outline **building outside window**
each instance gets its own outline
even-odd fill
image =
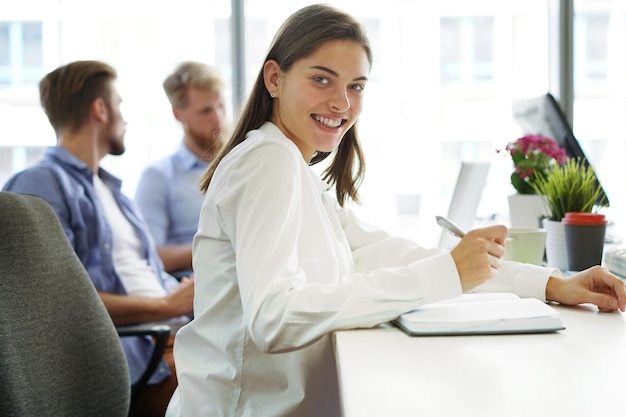
[[[32,85],[36,84],[44,74],[43,59],[43,21],[0,21],[0,98],[0,124],[3,130],[0,141],[0,179],[6,179],[15,171],[26,167],[37,161],[43,153],[44,147],[28,141],[22,141],[21,137],[28,120],[20,120],[18,106],[25,106],[30,107],[32,96],[19,93],[24,90],[32,90]]]
[[[42,21],[6,21],[0,23],[0,88],[15,87],[20,87],[38,82],[43,74],[43,52]]]

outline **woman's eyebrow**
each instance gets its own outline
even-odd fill
[[[337,72],[327,67],[321,66],[311,66],[310,68],[319,70],[324,71],[336,77],[340,76]],[[366,81],[369,79],[365,76],[361,76],[354,79],[353,81]]]

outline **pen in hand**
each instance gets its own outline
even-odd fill
[[[439,225],[445,230],[454,235],[462,239],[466,234],[464,230],[450,220],[442,216],[436,216],[436,220]],[[501,266],[500,255],[495,255],[490,252],[487,253],[489,260],[489,267],[493,270],[497,270]],[[455,259],[455,263],[457,262]]]
[[[460,227],[450,220],[442,216],[436,216],[436,221],[443,229],[460,238],[463,238],[465,235],[465,233]]]

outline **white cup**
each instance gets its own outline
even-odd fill
[[[505,243],[505,251],[503,259],[532,264],[541,265],[544,257],[546,239],[547,235],[546,229],[538,228],[515,228],[509,229]]]

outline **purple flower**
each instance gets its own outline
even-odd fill
[[[551,138],[540,135],[526,135],[514,141],[508,143],[504,149],[511,157],[514,165],[514,171],[511,175],[511,183],[520,194],[534,194],[536,190],[531,186],[535,183],[537,173],[541,173],[545,178],[549,173],[549,168],[555,164],[562,165],[569,159],[566,153],[565,149],[559,147],[558,143]],[[498,153],[504,150],[497,150]]]

